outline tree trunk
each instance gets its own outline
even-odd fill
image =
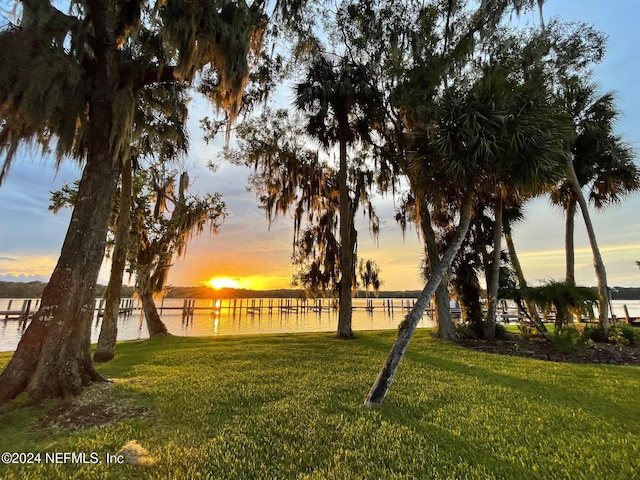
[[[462,321],[470,327],[476,336],[480,337],[484,334],[483,314],[479,299],[480,299],[480,287],[477,276],[471,267],[465,265],[465,271],[459,268],[456,273],[457,277],[455,287],[461,309]]]
[[[341,243],[340,254],[340,268],[341,272],[340,289],[340,298],[339,315],[337,337],[344,339],[348,339],[353,338],[352,325],[352,291],[354,272],[353,237],[353,221],[351,209],[351,200],[348,189],[347,180],[347,164],[346,141],[341,138],[340,143],[338,182],[339,191],[340,239]]]
[[[151,286],[151,275],[147,268],[138,268],[137,272],[138,280],[138,292],[140,296],[145,317],[150,337],[162,336],[166,336],[170,335],[165,325],[160,318],[153,297]]]
[[[25,392],[30,402],[37,402],[41,399],[79,394],[83,387],[101,378],[92,365],[90,350],[90,330],[95,306],[95,285],[104,255],[108,223],[119,170],[115,163],[115,155],[111,148],[110,136],[113,116],[112,106],[117,84],[117,55],[113,33],[115,29],[106,1],[92,0],[90,6],[95,35],[96,75],[89,103],[89,119],[87,139],[87,158],[78,191],[77,199],[58,262],[43,293],[41,306],[23,336],[14,355],[0,377],[0,405]]]
[[[448,287],[448,275],[446,272],[440,284],[436,289],[435,294],[437,311],[436,318],[437,325],[436,332],[436,336],[443,339],[452,340],[455,338],[455,330],[451,315],[450,302],[450,297]]]
[[[496,319],[498,299],[499,275],[500,272],[501,254],[502,222],[503,212],[503,205],[502,190],[499,186],[497,190],[497,195],[495,209],[495,216],[493,228],[493,251],[490,274],[488,279],[487,292],[487,316],[485,325],[484,338],[491,340],[495,339],[496,329]]]
[[[448,289],[448,275],[445,273],[441,282],[436,289],[435,295],[437,311],[436,318],[437,325],[436,330],[436,335],[441,338],[450,340],[455,338],[455,331],[451,316],[450,305],[450,299]],[[431,217],[426,204],[423,208],[417,208],[418,218],[420,223],[431,270],[433,272],[440,260],[436,238],[431,222]]]
[[[576,200],[573,196],[568,199],[566,207],[565,230],[565,244],[566,266],[566,282],[570,283],[575,285],[575,258],[574,235],[576,204]]]
[[[585,198],[583,194],[575,171],[571,157],[569,157],[568,163],[568,174],[571,185],[577,201],[580,206],[587,231],[593,255],[594,267],[598,282],[599,310],[599,324],[605,334],[608,334],[609,326],[609,302],[608,289],[605,266],[601,256]]]
[[[436,269],[432,271],[430,278],[418,298],[413,308],[401,326],[398,337],[385,362],[365,401],[365,406],[378,406],[382,404],[391,385],[400,363],[425,309],[458,251],[467,233],[472,215],[473,197],[470,191],[465,194],[461,208],[460,222],[453,240],[443,255]]]
[[[505,238],[509,254],[510,260],[518,281],[519,288],[523,289],[527,287],[527,283],[520,263],[518,258],[513,239],[510,225],[505,224],[504,229]],[[531,319],[539,332],[543,334],[548,332],[544,324],[539,317],[537,307],[534,302],[525,299],[525,304],[531,316]]]
[[[130,223],[132,196],[132,167],[130,158],[126,157],[122,166],[121,181],[121,188],[119,200],[119,207],[109,283],[106,290],[106,304],[100,333],[93,361],[100,362],[105,362],[113,359],[117,335],[117,324],[121,295],[123,275],[125,267]]]
[[[141,295],[142,304],[148,328],[150,337],[162,336],[166,336],[170,335],[165,325],[160,318],[151,293],[147,292]]]

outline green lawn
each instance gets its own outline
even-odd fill
[[[0,479],[135,478],[174,479],[208,478],[267,479],[284,478],[341,479],[438,478],[479,479],[640,479],[640,367],[573,365],[485,354],[433,340],[425,330],[417,332],[383,408],[367,410],[362,402],[394,340],[394,332],[366,332],[353,341],[338,341],[328,334],[211,338],[170,338],[119,344],[115,360],[98,368],[115,383],[110,395],[112,408],[135,411],[143,406],[147,411],[101,426],[70,431],[41,421],[60,402],[50,402],[40,407],[15,409],[0,416],[0,452],[41,452],[41,465],[0,465]],[[105,464],[105,453],[115,454],[129,440],[137,440],[156,460],[152,466]],[[44,452],[97,453],[102,464],[44,464]],[[0,366],[7,364],[9,354],[1,354]]]

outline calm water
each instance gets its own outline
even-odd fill
[[[182,336],[209,336],[309,332],[334,332],[337,328],[338,311],[326,307],[317,311],[280,311],[278,306],[280,299],[271,299],[274,305],[270,314],[268,309],[269,299],[262,299],[262,309],[258,309],[261,300],[243,299],[242,308],[233,308],[234,300],[223,300],[217,305],[210,300],[197,300],[193,319],[183,322],[182,313],[183,299],[166,299],[163,306],[177,308],[163,310],[161,317],[171,334]],[[353,331],[395,329],[402,320],[407,310],[401,307],[401,301],[406,305],[414,300],[394,299],[394,311],[387,310],[387,299],[373,299],[374,311],[366,311],[366,299],[354,299],[354,306],[358,307],[353,312]],[[140,309],[136,308],[132,315],[120,317],[118,321],[118,340],[131,340],[148,338],[148,331]],[[16,320],[5,320],[0,315],[0,351],[14,351],[27,325]],[[640,300],[629,301],[617,300],[613,302],[613,311],[620,319],[624,317],[623,304],[627,305],[631,317],[640,317]],[[100,330],[101,319],[95,317],[92,326],[92,343],[97,342]],[[429,315],[424,315],[419,328],[433,327],[434,323]],[[0,298],[0,310],[6,310],[8,300]],[[21,300],[13,300],[12,308],[20,308],[22,304]],[[255,305],[254,311],[245,307]],[[240,307],[240,300],[236,300],[236,307]],[[294,307],[295,300],[289,300]]]
[[[163,309],[161,317],[171,334],[183,336],[253,335],[258,334],[308,332],[334,332],[337,328],[338,311],[327,307],[326,300],[323,309],[316,311],[279,311],[279,299],[262,299],[263,308],[259,309],[260,299],[243,299],[241,309],[239,299],[235,301],[236,309],[233,300],[223,300],[217,305],[210,300],[196,300],[194,315],[189,321],[183,321],[182,314],[183,299],[165,299],[164,306],[178,309]],[[388,312],[386,299],[373,299],[374,311],[368,311],[364,308],[366,304],[366,299],[354,299],[354,306],[359,307],[353,311],[353,331],[395,329],[404,318],[406,310],[402,308],[400,299],[394,299],[394,310]],[[118,340],[131,340],[148,338],[147,326],[138,307],[130,316],[120,316],[118,323]],[[14,351],[27,325],[16,320],[5,320],[0,315],[0,351]],[[100,332],[101,319],[95,317],[92,326],[92,342],[96,343]],[[425,328],[435,326],[430,316],[425,315],[418,328]],[[19,309],[22,305],[22,299],[13,300],[12,309]],[[0,298],[0,310],[5,310],[8,300]],[[267,308],[271,300],[273,307],[272,312]],[[290,305],[295,306],[296,302],[293,298]],[[404,304],[414,301],[404,299]],[[252,305],[255,305],[255,309],[246,309]]]

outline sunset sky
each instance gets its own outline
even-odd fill
[[[282,217],[269,227],[265,215],[258,207],[254,194],[246,191],[247,169],[222,163],[215,173],[206,168],[207,161],[217,159],[221,144],[205,145],[197,122],[206,115],[213,116],[211,108],[199,102],[192,110],[190,120],[191,152],[185,163],[191,167],[192,192],[221,192],[230,212],[218,235],[210,237],[206,234],[191,241],[185,258],[177,259],[169,278],[169,285],[200,285],[214,277],[235,279],[239,287],[256,289],[288,288],[293,271],[291,264],[293,222]],[[71,162],[65,163],[56,174],[51,160],[43,160],[35,148],[16,159],[7,179],[0,189],[0,280],[20,281],[47,280],[57,260],[70,216],[68,211],[54,215],[47,210],[49,192],[79,177],[79,169]],[[609,36],[606,60],[593,70],[602,92],[612,90],[617,92],[618,105],[623,112],[617,130],[633,147],[640,148],[640,92],[637,86],[640,75],[640,62],[636,53],[640,38],[637,21],[640,16],[640,3],[635,0],[548,0],[544,10],[546,20],[556,15],[564,19],[591,23]],[[419,272],[422,248],[414,230],[408,231],[405,240],[393,219],[393,198],[381,198],[377,201],[378,213],[384,222],[378,243],[369,236],[365,220],[359,215],[359,257],[377,260],[386,291],[422,288]],[[563,213],[543,198],[527,204],[525,221],[514,228],[515,241],[526,277],[534,285],[545,279],[562,279],[564,275]],[[592,212],[596,231],[606,267],[610,286],[640,286],[640,271],[634,262],[640,259],[640,195],[633,195],[621,205],[599,213]],[[596,285],[591,252],[580,216],[576,220],[576,281],[584,285]],[[99,281],[106,284],[108,276],[108,264],[104,264]],[[283,106],[289,106],[291,93],[285,92]],[[524,20],[538,21],[536,15],[530,13]]]

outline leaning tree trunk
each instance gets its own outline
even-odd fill
[[[502,229],[503,205],[503,201],[501,188],[498,188],[495,209],[495,216],[493,228],[493,252],[490,273],[488,280],[487,291],[487,316],[485,325],[484,336],[485,339],[494,339],[496,334],[496,322],[500,266]]]
[[[146,292],[140,295],[150,337],[165,336],[170,335],[165,325],[160,318],[151,292]]]
[[[587,231],[593,255],[594,267],[598,282],[599,310],[599,324],[605,334],[608,334],[609,326],[609,303],[608,288],[605,268],[597,242],[595,232],[590,217],[587,204],[581,189],[573,164],[571,157],[569,157],[567,170],[570,182],[577,201],[580,206]]]
[[[448,286],[448,275],[445,273],[441,282],[437,287],[435,293],[437,312],[436,318],[437,324],[436,335],[441,338],[450,340],[455,338],[455,331],[451,316]],[[431,217],[426,204],[423,209],[418,209],[419,221],[421,226],[431,270],[433,272],[440,260],[435,233],[431,223]]]
[[[78,190],[78,196],[58,262],[43,293],[41,305],[22,338],[12,358],[0,377],[0,405],[24,392],[32,403],[42,399],[77,394],[87,385],[101,378],[92,365],[90,350],[90,331],[95,302],[95,287],[105,248],[108,223],[119,170],[115,163],[110,140],[113,119],[112,106],[117,84],[116,50],[113,35],[115,28],[110,18],[107,3],[97,0],[90,3],[95,39],[96,73],[90,100],[86,163]]]
[[[516,275],[518,282],[519,288],[523,289],[527,287],[527,283],[520,263],[517,254],[513,240],[511,229],[509,225],[505,223],[504,233],[511,264]],[[538,314],[538,309],[535,303],[525,298],[525,304],[531,316],[531,318],[537,330],[542,334],[548,333],[546,327]]]
[[[352,229],[353,222],[351,208],[351,200],[348,189],[347,180],[347,164],[346,141],[341,138],[340,145],[338,181],[339,193],[339,207],[340,223],[339,227],[341,240],[340,257],[340,269],[341,273],[340,288],[340,299],[337,337],[344,339],[353,338],[352,325],[352,291],[354,271],[354,263]]]
[[[150,337],[166,336],[170,335],[165,325],[160,318],[153,297],[153,292],[151,286],[151,275],[148,268],[137,268],[138,293],[140,296],[145,317]]]
[[[391,385],[400,363],[425,309],[458,251],[468,231],[472,214],[473,196],[469,191],[463,200],[461,208],[460,222],[453,240],[443,255],[438,265],[431,273],[429,280],[420,294],[413,308],[401,326],[398,337],[385,362],[365,401],[365,406],[378,406],[382,404]]]
[[[572,195],[567,201],[566,207],[565,230],[565,244],[566,266],[566,274],[565,276],[566,282],[575,285],[575,255],[574,236],[575,224],[576,200]]]
[[[117,223],[115,235],[115,241],[112,258],[112,264],[109,281],[106,291],[106,304],[99,337],[96,350],[93,357],[95,362],[105,362],[113,359],[117,335],[117,322],[119,314],[123,275],[125,267],[130,223],[132,196],[132,167],[130,157],[126,156],[122,165],[121,186]]]

